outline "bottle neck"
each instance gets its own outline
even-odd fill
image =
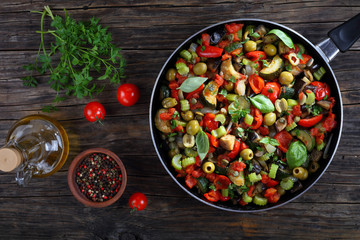
[[[0,171],[6,172],[10,172],[15,171],[19,168],[24,161],[24,157],[20,150],[16,147],[10,143],[11,144],[8,144],[2,148],[0,148]]]

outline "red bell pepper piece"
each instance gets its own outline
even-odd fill
[[[175,108],[169,108],[167,113],[165,112],[166,113],[161,113],[159,117],[160,117],[160,119],[164,121],[171,120],[173,117],[174,112],[175,114]]]
[[[218,47],[212,46],[198,46],[196,50],[196,54],[197,53],[199,57],[212,58],[216,58],[221,56],[223,51],[223,49]]]
[[[266,53],[262,51],[254,51],[246,53],[246,57],[251,61],[254,62],[261,60],[265,60],[266,58]]]
[[[172,132],[178,132],[185,133],[184,127],[179,125],[177,126],[173,129],[172,128]]]
[[[325,130],[329,132],[333,130],[336,126],[337,122],[335,120],[335,114],[331,113],[330,112],[327,118],[326,117],[323,123],[322,122],[322,126],[326,129]]]
[[[273,187],[279,184],[279,181],[274,180],[270,178],[267,174],[262,174],[261,177],[262,177],[261,182],[267,186],[268,187]]]
[[[232,34],[236,33],[243,28],[244,24],[231,23],[229,24],[225,24],[225,27],[228,33],[234,33]]]
[[[267,127],[261,126],[257,129],[259,129],[261,135],[265,136],[269,135],[269,129]]]
[[[186,184],[189,188],[190,189],[194,187],[197,183],[197,180],[190,175],[188,174],[185,179],[185,182]]]
[[[229,153],[228,154],[227,156],[231,159],[234,159],[238,154],[240,150],[240,142],[236,140],[235,141],[233,150]]]
[[[210,131],[217,129],[219,124],[220,123],[214,120],[215,118],[215,114],[210,113],[206,113],[203,119],[203,126],[206,131],[206,128],[208,132],[212,132]]]
[[[198,88],[192,92],[191,92],[186,95],[186,99],[188,100],[195,97],[194,96],[194,95],[200,93],[204,88],[204,84],[201,84],[199,88]],[[198,96],[199,98],[199,95]]]
[[[265,83],[263,79],[259,76],[255,74],[254,74],[250,76],[249,77],[249,83],[251,88],[254,92],[255,94],[259,94],[263,89],[265,85]]]
[[[204,196],[207,200],[212,202],[216,202],[220,200],[221,193],[218,191],[210,190],[209,192],[204,194]]]
[[[300,119],[300,121],[298,123],[299,126],[307,127],[308,128],[313,126],[322,120],[323,114],[320,114],[316,116],[311,118],[305,119]]]
[[[312,57],[310,55],[302,54],[302,58],[304,59],[300,59],[299,65],[300,64],[306,64]]]
[[[280,195],[275,188],[269,188],[267,189],[266,190],[264,196],[265,197],[269,200],[267,201],[271,203],[275,203],[280,199]]]
[[[249,197],[253,197],[254,195],[255,186],[253,185],[252,184],[249,188],[248,192],[247,190],[247,194]]]
[[[288,131],[283,130],[275,135],[274,138],[275,139],[279,142],[279,148],[282,152],[286,153],[293,138],[290,133],[286,132]]]
[[[206,33],[203,33],[202,36],[202,45],[207,46],[211,45],[210,44],[210,35]]]
[[[214,181],[216,177],[216,173],[212,173],[210,174],[206,174],[205,177],[207,179],[211,182],[215,182]]]
[[[190,102],[190,109],[193,110],[198,109],[202,109],[204,107],[202,103],[199,101],[198,100],[195,104],[191,104]]]
[[[231,199],[229,196],[224,197],[221,193],[220,196],[220,201],[225,202],[223,201],[227,201]]]
[[[258,129],[261,125],[263,121],[263,116],[259,109],[252,107],[251,106],[251,110],[250,114],[254,117],[253,122],[251,126],[251,128],[255,130],[256,129]],[[248,124],[247,126],[249,126]]]
[[[231,182],[229,178],[223,175],[217,175],[214,181],[214,185],[217,190],[225,189],[229,188],[228,187]]]
[[[263,89],[262,90],[261,94],[264,95],[269,98],[272,101],[273,105],[278,98],[279,98],[280,92],[280,87],[281,87],[279,83],[275,82],[267,82]]]
[[[302,115],[301,106],[299,103],[298,105],[294,106],[293,107],[292,114],[295,116],[301,116]]]
[[[227,40],[223,40],[218,43],[218,47],[222,48],[222,49],[229,45],[231,42],[230,40],[226,39]]]
[[[241,162],[235,161],[231,163],[230,166],[234,171],[238,171],[239,172],[243,171],[246,167],[246,164],[243,162]]]
[[[207,132],[205,132],[209,139],[210,144],[214,147],[216,148],[219,147],[219,139],[218,139],[209,133]]]
[[[192,171],[191,175],[195,178],[197,178],[205,176],[205,173],[203,172],[201,168],[199,168],[197,169],[193,171]]]
[[[249,147],[245,142],[241,141],[240,146],[240,151],[244,150],[245,149],[249,148]]]
[[[218,87],[219,85],[219,87],[222,86],[224,84],[224,80],[223,77],[219,76],[221,75],[216,74],[215,77],[215,79],[214,80]]]
[[[314,81],[309,84],[315,86],[316,86],[315,96],[317,101],[319,101],[325,98],[325,95],[327,98],[330,97],[330,87],[325,83],[317,81]]]

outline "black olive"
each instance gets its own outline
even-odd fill
[[[223,27],[219,27],[217,28],[216,28],[214,32],[210,34],[210,40],[211,44],[218,44],[222,38],[226,33],[225,29]]]

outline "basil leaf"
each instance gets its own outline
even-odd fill
[[[184,92],[189,93],[194,91],[200,87],[208,78],[198,77],[189,77],[182,83],[180,87],[176,88],[182,90]]]
[[[270,34],[274,34],[278,36],[283,42],[284,44],[290,48],[294,48],[294,45],[292,39],[284,32],[278,29],[272,29],[272,30],[267,33]]]
[[[301,141],[298,141],[291,143],[287,152],[286,153],[286,158],[290,169],[301,166],[306,160],[307,158],[307,152],[306,147]]]
[[[252,104],[255,108],[259,109],[261,113],[267,113],[272,112],[276,109],[275,108],[273,104],[270,99],[265,96],[261,94],[259,94],[251,98],[250,99],[250,100]]]
[[[199,156],[202,161],[206,156],[209,150],[209,140],[206,134],[206,133],[201,130],[197,133],[196,138],[197,151]]]

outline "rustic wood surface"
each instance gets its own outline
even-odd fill
[[[27,74],[21,67],[35,59],[40,37],[34,32],[39,29],[40,16],[29,12],[31,10],[41,10],[47,4],[59,15],[65,7],[76,20],[87,20],[92,16],[101,18],[101,23],[108,27],[127,61],[126,82],[137,84],[142,92],[138,103],[131,107],[123,107],[116,100],[116,87],[109,86],[102,95],[95,98],[105,106],[107,113],[103,127],[88,123],[83,116],[83,108],[91,99],[70,99],[60,104],[60,111],[49,114],[61,122],[70,135],[70,155],[64,167],[53,176],[43,179],[33,179],[27,188],[19,188],[15,183],[13,174],[0,173],[0,239],[268,239],[359,239],[360,205],[360,145],[359,141],[360,127],[360,40],[347,53],[339,54],[331,64],[340,85],[344,106],[344,125],[341,142],[333,162],[320,180],[306,193],[291,203],[271,211],[241,214],[222,211],[203,204],[192,198],[177,186],[163,168],[155,152],[151,141],[148,123],[148,113],[151,91],[156,78],[163,64],[175,48],[186,38],[206,26],[224,20],[243,17],[260,18],[278,22],[294,29],[316,44],[325,37],[328,31],[360,12],[360,2],[356,0],[287,0],[199,1],[145,1],[85,0],[81,1],[57,0],[2,0],[0,4],[0,145],[4,144],[7,131],[16,120],[27,115],[38,113],[43,105],[51,103],[55,93],[46,85],[46,75],[37,88],[24,87],[20,78]],[[93,147],[105,147],[117,153],[125,164],[128,174],[128,185],[122,198],[112,206],[102,209],[86,208],[72,196],[67,184],[67,170],[73,158],[82,151]],[[149,203],[145,211],[131,214],[127,203],[129,196],[138,190],[148,196]]]

